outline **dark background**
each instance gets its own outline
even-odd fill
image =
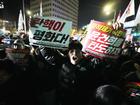
[[[105,21],[111,19],[113,19],[114,14],[112,13],[113,14],[109,16],[105,16],[105,14],[103,14],[102,9],[103,11],[103,6],[110,1],[116,2],[115,3],[114,9],[118,11],[121,10],[122,14],[124,10],[127,6],[130,0],[79,0],[79,14],[78,19],[79,17],[78,27],[81,28],[82,26],[87,25],[90,21],[92,19],[100,21]],[[12,20],[17,20],[18,18],[20,8],[21,10],[22,8],[22,0],[0,0],[0,1],[4,1],[4,5],[5,7],[4,9],[0,9],[0,18],[4,17],[5,19]],[[25,4],[25,7],[29,8],[29,0],[24,0]],[[135,0],[136,9],[136,11],[140,2],[140,0]]]

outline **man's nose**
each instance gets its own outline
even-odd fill
[[[76,51],[74,49],[73,54],[74,55],[76,55]]]

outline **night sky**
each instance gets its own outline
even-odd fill
[[[126,7],[128,4],[130,0],[79,0],[79,20],[78,24],[79,28],[83,26],[88,24],[90,21],[92,19],[100,21],[106,21],[113,18],[113,13],[109,16],[105,16],[105,14],[103,14],[102,9],[103,11],[103,7],[107,2],[111,1],[115,2],[116,5],[114,7],[117,11],[121,10],[123,11]],[[4,11],[4,14],[0,15],[10,20],[17,20],[18,18],[18,14],[21,7],[22,9],[22,0],[0,0],[0,1],[4,1],[5,5],[5,9],[3,10],[0,10],[0,14],[1,13]],[[27,8],[29,4],[29,0],[25,0],[25,5]],[[140,1],[140,0],[135,0],[135,4],[138,5]],[[137,5],[136,9],[138,7]]]
[[[99,21],[105,21],[113,19],[114,14],[113,12],[108,16],[104,15],[106,14],[102,12],[103,10],[104,5],[111,1],[112,2],[116,3],[115,4],[114,9],[118,11],[120,10],[124,10],[128,4],[129,2],[129,0],[80,0],[80,3],[79,8],[80,6],[79,10],[80,8],[79,15],[79,22],[78,26],[81,27],[89,23],[91,19],[93,19]],[[122,5],[123,3],[123,7]]]

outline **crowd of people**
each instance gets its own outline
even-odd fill
[[[6,47],[1,42],[0,53],[0,105],[140,105],[140,54],[134,50],[126,50],[130,52],[122,52],[116,60],[108,58],[101,59],[93,56],[87,55],[82,52],[82,45],[79,41],[71,39],[67,50],[63,50],[45,47],[43,46],[29,45],[28,37],[22,36],[23,37],[18,37],[11,42],[10,46]]]

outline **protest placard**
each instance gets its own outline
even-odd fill
[[[29,59],[30,49],[18,49],[10,48],[6,48],[6,52],[9,59],[13,61],[15,63],[19,65],[25,66],[25,64],[26,66]]]
[[[121,51],[122,45],[123,44],[126,31],[122,29],[117,30],[113,29],[113,27],[106,24],[107,23],[101,22],[100,22],[92,20],[89,25],[88,29],[87,30],[87,34],[83,43],[82,42],[83,46],[83,47],[82,51],[91,55],[94,56],[102,58],[105,57],[113,58],[117,58]]]
[[[29,38],[30,44],[36,45],[38,46],[42,45],[40,46],[46,46],[46,47],[62,49],[67,48],[69,43],[70,34],[72,26],[72,22],[56,18],[46,17],[35,17],[31,20],[30,27]]]

